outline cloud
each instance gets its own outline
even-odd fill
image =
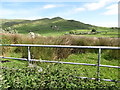
[[[44,9],[46,9],[58,7],[59,6],[55,5],[50,4],[48,5],[43,6]]]
[[[46,17],[38,16],[29,16],[31,17],[27,16],[26,17],[14,18],[15,19],[23,19],[30,20],[34,20],[44,18]]]
[[[85,11],[85,8],[80,7],[78,8],[73,8],[65,10],[63,10],[60,12],[58,12],[54,13],[54,16],[58,16],[62,17],[67,18],[74,15],[82,12]]]
[[[96,23],[98,22],[94,23],[93,24],[95,25],[105,27],[118,27],[118,22],[113,21],[109,22],[105,21],[107,22],[100,22]]]
[[[108,4],[112,3],[113,2],[118,2],[118,0],[99,0],[98,2],[92,3],[88,3],[84,5],[85,8],[89,10],[96,10],[101,8],[107,5]]]
[[[98,0],[1,0],[1,2],[93,2]]]
[[[10,5],[8,6],[12,8],[5,7],[5,6],[0,8],[0,18],[9,18],[7,17],[12,18],[21,18],[32,19],[36,18],[34,19],[39,18],[45,13],[43,13],[45,9],[48,9],[58,7],[62,7],[65,5],[63,4],[48,4],[41,6],[34,6],[31,8],[32,7],[27,7],[23,5],[23,7],[19,7],[22,6],[20,2],[20,5],[18,6],[17,7],[15,3],[7,3],[7,5]],[[40,16],[40,17],[37,16],[41,15]]]
[[[102,14],[107,15],[114,15],[118,14],[118,4],[114,4],[106,8],[108,10]]]
[[[86,9],[91,10],[96,10],[102,7],[104,7],[105,3],[89,3],[84,5]]]
[[[13,15],[15,12],[13,10],[5,9],[0,9],[0,14],[1,12],[0,17],[0,18],[4,16]]]
[[[37,15],[38,17],[39,12],[43,10],[39,8],[34,7],[36,8],[34,8],[29,10],[27,8],[25,9],[26,8],[18,9],[12,9],[4,8],[0,8],[0,18],[9,18],[7,17],[12,18],[22,18],[36,16]]]
[[[62,4],[48,4],[46,5],[45,5],[41,8],[43,9],[47,9],[60,7],[64,7],[66,5]]]
[[[68,14],[74,14],[79,13],[85,11],[85,8],[81,7],[77,8],[70,9],[67,13]],[[66,12],[65,13],[66,15]]]
[[[82,7],[78,8],[76,8],[75,7],[74,12],[80,12],[85,10],[85,8],[80,8]]]

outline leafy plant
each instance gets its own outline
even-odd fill
[[[37,70],[39,69],[35,68],[25,68],[18,70],[20,69],[15,70],[11,69],[4,69],[3,71],[4,77],[4,81],[5,79],[7,83],[6,83],[3,85],[7,87],[7,89],[16,89],[14,88],[18,89],[22,88],[23,89],[41,89],[39,88],[45,89],[49,89],[53,88],[54,90],[54,88],[59,89],[76,89],[74,88],[83,89],[88,89],[92,88],[97,89],[110,89],[108,88],[114,89],[118,89],[118,86],[115,86],[118,84],[113,83],[111,84],[103,82],[100,83],[96,81],[92,81],[87,79],[80,79],[78,75],[76,74],[78,73],[74,73],[73,75],[73,71],[67,68],[65,69],[64,69],[60,67],[62,66],[56,64],[55,66],[57,65],[57,68],[53,68],[53,66],[49,65],[45,68],[44,67],[43,72],[38,72]]]

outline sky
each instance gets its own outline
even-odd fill
[[[26,0],[28,1],[22,0],[2,0],[0,4],[0,18],[3,19],[26,19],[33,20],[37,19],[46,18],[61,17],[65,19],[71,19],[83,22],[83,23],[90,24],[98,26],[109,27],[117,27],[118,25],[118,0],[89,0],[89,3],[88,0],[84,0],[84,3],[83,0],[69,0],[65,2],[65,0],[63,0],[56,2],[55,0],[49,1],[41,0],[43,1],[31,0]]]

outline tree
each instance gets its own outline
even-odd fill
[[[91,32],[96,32],[96,29],[93,28]]]

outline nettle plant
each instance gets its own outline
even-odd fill
[[[43,67],[43,71],[42,72],[38,72],[38,68],[29,68],[15,69],[3,69],[3,78],[4,84],[2,84],[1,88],[4,89],[50,89],[54,88],[61,89],[76,89],[74,88],[83,89],[93,89],[91,88],[98,89],[106,89],[115,90],[119,89],[119,86],[115,83],[111,83],[101,82],[85,79],[80,79],[79,77],[79,73],[75,70],[76,69],[72,70],[69,68],[63,68],[63,65],[53,64],[48,64],[48,65]]]

